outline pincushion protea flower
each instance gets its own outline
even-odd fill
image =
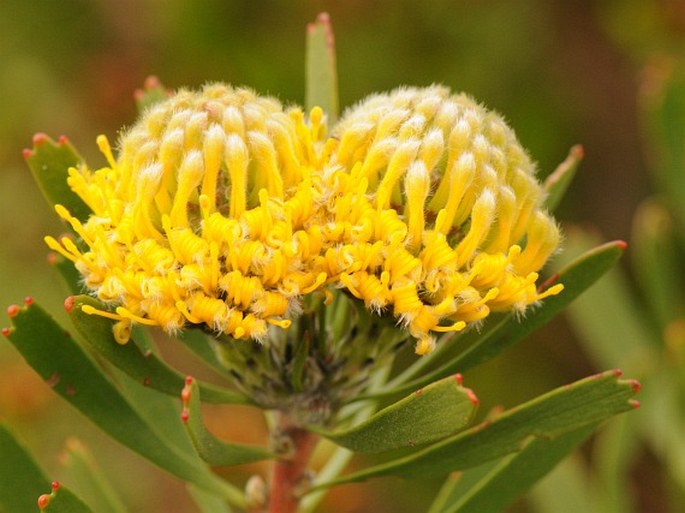
[[[277,100],[256,96],[252,91],[216,84],[197,92],[182,91],[149,109],[134,126],[120,137],[119,158],[115,158],[105,136],[97,139],[109,165],[94,171],[85,166],[70,169],[68,183],[92,210],[92,216],[83,224],[58,204],[57,213],[69,222],[84,244],[80,246],[65,238],[59,241],[46,236],[47,245],[75,263],[87,287],[106,303],[117,305],[114,313],[90,308],[89,312],[116,319],[115,336],[120,343],[128,341],[131,322],[160,326],[172,333],[189,323],[198,324],[230,337],[262,339],[269,324],[287,327],[299,297],[318,288],[327,278],[311,263],[318,254],[323,240],[315,209],[321,192],[314,173],[324,156],[322,110],[314,109],[308,122],[299,108],[285,111]]]
[[[343,289],[378,313],[390,310],[418,341],[416,350],[420,355],[434,349],[434,332],[458,331],[487,317],[491,310],[525,310],[527,306],[561,290],[561,284],[539,293],[536,288],[537,272],[559,244],[557,224],[542,209],[543,193],[534,175],[535,168],[503,120],[463,95],[453,96],[443,87],[403,89],[369,98],[348,113],[327,140],[321,109],[313,109],[308,121],[297,107],[285,111],[276,100],[259,97],[249,90],[211,84],[198,93],[182,91],[147,111],[140,121],[121,136],[119,156],[115,158],[104,135],[97,139],[109,165],[94,172],[84,166],[70,170],[69,185],[94,212],[83,224],[60,205],[55,208],[83,240],[84,250],[68,239],[45,238],[49,246],[76,263],[86,285],[104,302],[117,306],[114,312],[89,308],[88,312],[114,318],[117,341],[128,341],[131,322],[160,326],[172,333],[187,324],[200,325],[232,338],[264,339],[269,324],[287,328],[299,310],[301,297],[321,289],[331,301],[330,287]]]
[[[339,276],[340,285],[375,311],[390,310],[418,341],[416,350],[420,355],[434,349],[434,332],[457,331],[486,317],[493,310],[525,311],[527,306],[562,290],[558,284],[541,293],[536,290],[537,273],[559,244],[559,231],[553,219],[542,209],[543,192],[535,177],[534,165],[500,116],[483,108],[465,95],[451,95],[448,89],[436,86],[425,88],[403,88],[370,97],[349,111],[333,131],[340,142],[326,173],[328,209],[333,213],[338,243],[326,252],[326,274]]]

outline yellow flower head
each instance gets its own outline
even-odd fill
[[[340,142],[325,172],[327,207],[333,217],[335,229],[326,230],[329,238],[338,242],[326,251],[324,271],[330,276],[339,276],[339,284],[374,310],[390,309],[418,340],[416,351],[422,354],[434,349],[434,332],[457,331],[486,317],[491,311],[513,309],[522,313],[528,305],[562,290],[558,285],[540,293],[536,287],[537,273],[559,244],[559,231],[553,219],[542,208],[543,192],[535,177],[534,165],[500,116],[484,108],[465,95],[451,95],[447,88],[435,86],[427,88],[403,88],[368,98],[347,113],[332,133]]]
[[[190,322],[236,338],[263,338],[269,323],[285,327],[299,297],[318,288],[328,277],[322,272],[313,272],[312,260],[319,254],[323,238],[315,214],[321,191],[314,172],[325,157],[323,113],[315,107],[307,121],[299,109],[284,110],[276,100],[255,95],[252,91],[211,84],[199,92],[182,91],[149,109],[135,125],[121,136],[117,159],[103,135],[97,141],[109,164],[93,172],[85,166],[70,170],[68,184],[93,211],[83,225],[62,206],[56,206],[57,213],[71,224],[84,243],[79,246],[66,238],[59,241],[47,236],[48,245],[75,263],[87,286],[102,300],[117,307],[115,312],[88,311],[116,319],[115,333],[119,342],[127,342],[131,322],[160,326],[172,333]]]

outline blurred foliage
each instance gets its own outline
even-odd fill
[[[647,167],[660,173],[661,144],[672,132],[671,124],[655,126],[638,111],[639,84],[657,86],[679,68],[684,54],[685,9],[679,0],[518,0],[436,0],[429,2],[401,0],[292,1],[208,0],[193,3],[180,0],[3,0],[0,4],[0,206],[0,303],[9,305],[28,293],[45,305],[60,305],[65,294],[46,262],[42,234],[59,232],[57,221],[43,201],[21,159],[21,148],[29,145],[33,133],[66,134],[91,162],[98,162],[94,133],[114,134],[124,122],[135,118],[135,104],[130,94],[152,73],[172,87],[197,86],[212,79],[244,84],[287,101],[304,102],[304,25],[322,10],[330,11],[336,34],[341,107],[348,106],[370,93],[406,84],[426,85],[436,81],[470,93],[488,106],[503,112],[546,176],[565,155],[571,143],[584,143],[586,157],[577,179],[561,205],[562,218],[595,225],[609,238],[630,238],[632,213],[647,194]],[[56,457],[67,433],[83,438],[111,468],[127,468],[127,475],[107,475],[133,511],[194,511],[188,498],[172,490],[176,482],[131,453],[125,453],[53,398],[47,387],[20,362],[18,355],[5,344],[0,345],[0,369],[11,378],[0,381],[0,419],[9,419],[54,476],[65,475]],[[665,346],[663,332],[682,334],[657,302],[665,296],[630,280],[619,293],[637,306],[604,324],[616,329],[632,320],[638,327],[606,346],[590,333],[578,332],[587,343],[584,357],[561,322],[467,378],[485,397],[509,382],[507,406],[608,364],[591,348],[625,354],[630,339],[649,353],[658,369],[674,361],[671,345]],[[604,436],[616,446],[604,445],[604,479],[614,471],[634,471],[635,462],[648,460],[648,467],[664,478],[655,490],[649,478],[634,484],[641,501],[635,511],[663,511],[659,496],[679,486],[662,464],[664,449],[631,445],[632,436],[617,428]],[[437,482],[418,489],[395,484],[391,496],[385,483],[369,486],[365,497],[354,486],[333,497],[349,511],[416,511],[436,490]],[[658,226],[667,226],[677,274],[682,274],[683,219],[671,217],[671,204],[682,205],[682,196],[669,197],[670,188],[656,178]],[[256,429],[237,426],[230,437],[249,442]],[[556,491],[588,477],[570,470],[571,479],[553,487]],[[137,485],[143,475],[150,483],[144,493]],[[169,358],[186,359],[171,347]],[[523,511],[527,505],[519,503],[511,511]],[[655,211],[644,207],[641,219]],[[575,326],[586,325],[580,313]],[[654,72],[643,80],[645,67]],[[651,425],[666,423],[658,417]]]

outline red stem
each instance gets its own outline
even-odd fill
[[[299,498],[297,494],[297,488],[302,485],[309,461],[317,442],[317,438],[313,433],[298,427],[289,426],[286,419],[282,419],[281,431],[292,443],[292,451],[287,458],[275,460],[270,488],[268,513],[296,513],[299,503]]]

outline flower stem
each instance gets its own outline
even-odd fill
[[[288,453],[274,463],[270,489],[268,513],[296,513],[299,503],[298,489],[305,483],[308,463],[318,440],[316,435],[300,427],[292,425],[287,416],[281,415],[278,426],[278,435],[288,442],[289,449]]]

